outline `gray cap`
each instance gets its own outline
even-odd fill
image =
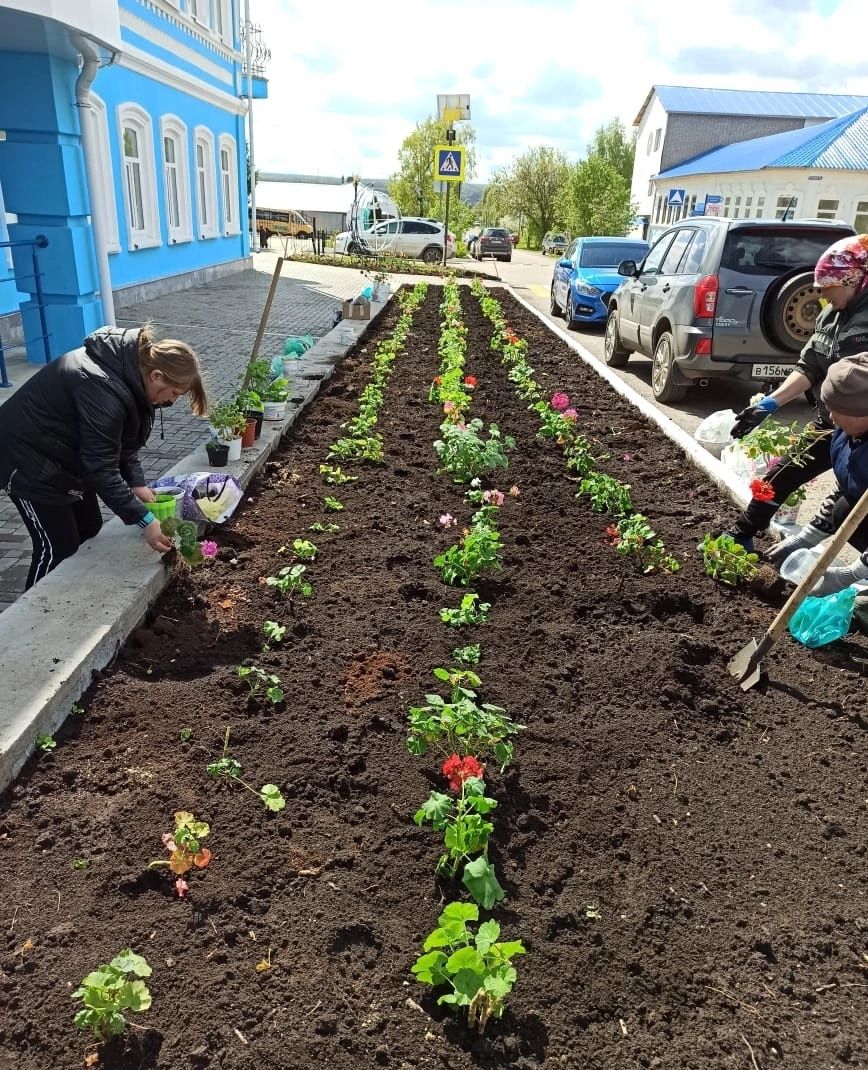
[[[831,365],[821,388],[821,399],[830,411],[846,415],[868,418],[868,353],[863,353],[840,359]]]

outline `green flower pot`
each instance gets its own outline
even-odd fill
[[[182,495],[180,493],[156,492],[156,501],[149,503],[150,510],[158,520],[163,520],[177,516],[178,506]]]

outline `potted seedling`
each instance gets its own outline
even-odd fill
[[[288,381],[281,375],[269,383],[263,392],[264,408],[264,419],[268,421],[277,421],[285,418],[288,395]]]
[[[255,423],[254,434],[254,440],[259,438],[261,433],[264,414],[264,405],[260,393],[250,388],[240,390],[236,403],[238,408],[245,413],[248,421],[252,419]],[[245,440],[242,445],[253,445]]]
[[[225,442],[221,442],[218,438],[210,438],[205,445],[210,468],[222,468],[227,466],[229,457],[229,444]]]
[[[234,401],[218,403],[212,411],[210,418],[214,437],[228,445],[228,461],[240,460],[241,455],[242,437],[247,425],[247,419],[245,415],[237,406]]]

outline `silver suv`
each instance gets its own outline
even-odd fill
[[[624,367],[634,351],[652,359],[651,385],[654,396],[661,404],[682,401],[689,385],[703,385],[715,377],[768,383],[785,378],[792,371],[798,354],[811,335],[820,306],[819,295],[813,284],[813,268],[820,255],[834,242],[856,232],[848,224],[800,221],[742,220],[702,217],[686,219],[662,233],[641,263],[622,261],[617,271],[626,278],[612,296],[606,325],[604,359],[610,367]]]

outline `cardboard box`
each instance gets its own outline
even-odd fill
[[[342,309],[343,320],[369,320],[371,315],[371,310],[370,301],[364,300],[358,304],[353,301],[348,300],[343,302]]]

